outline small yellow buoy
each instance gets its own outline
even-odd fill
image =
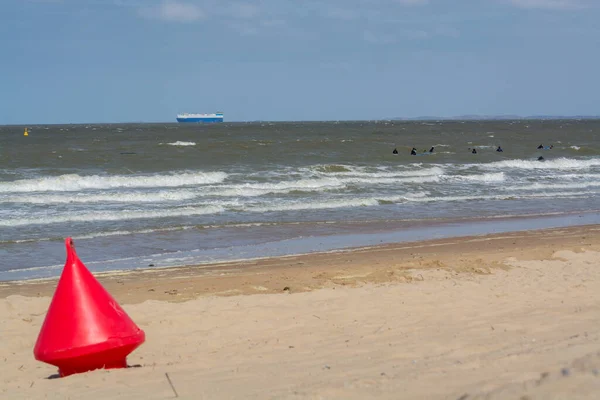
[[[24,136],[28,136],[28,128],[25,128],[24,132]]]

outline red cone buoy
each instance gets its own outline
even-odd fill
[[[34,355],[37,360],[57,366],[61,377],[101,368],[122,368],[127,366],[126,356],[145,341],[145,333],[130,318],[114,299],[102,286],[78,258],[71,237],[65,240],[67,255],[67,260],[34,348]]]

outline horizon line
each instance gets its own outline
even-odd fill
[[[217,125],[231,123],[304,123],[327,122],[381,122],[404,121],[467,121],[471,120],[486,121],[509,120],[571,120],[600,119],[600,115],[524,115],[526,116],[504,114],[496,115],[480,115],[475,114],[471,115],[441,116],[394,117],[371,119],[339,119],[317,120],[239,120],[225,121],[217,123],[212,123],[165,121],[135,121],[113,122],[66,122],[44,123],[26,123],[0,124],[0,127],[19,127],[57,125],[97,125],[108,124],[112,125],[121,124],[155,124],[200,125]]]

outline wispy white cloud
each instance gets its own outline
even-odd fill
[[[64,3],[64,0],[27,0],[27,2],[32,3],[47,3],[60,4]]]
[[[180,22],[192,22],[205,18],[205,13],[198,5],[182,2],[175,0],[164,0],[159,4],[152,7],[144,7],[139,10],[140,15],[150,18],[155,18],[167,21]]]
[[[375,44],[389,44],[393,43],[397,41],[397,37],[394,35],[383,33],[377,33],[370,30],[364,30],[363,33],[363,39],[367,42]]]
[[[578,0],[509,0],[509,2],[515,6],[522,8],[535,9],[579,9],[584,8],[589,5],[586,1]]]
[[[405,7],[410,8],[429,4],[430,0],[349,0],[336,2],[329,0],[326,1],[320,0],[307,3],[307,7],[316,12],[319,16],[344,21],[351,21],[361,19],[376,19],[381,18],[388,13],[393,12]]]
[[[447,37],[452,38],[456,38],[460,37],[460,30],[454,27],[448,26],[439,26],[434,29],[434,35],[437,36]]]
[[[257,27],[256,26],[245,23],[238,23],[232,22],[228,24],[230,28],[237,32],[242,36],[253,36],[258,34],[259,32]]]
[[[421,40],[430,39],[436,37],[441,37],[456,38],[460,36],[460,32],[458,29],[447,27],[430,27],[432,28],[418,29],[420,28],[410,29],[405,28],[396,30],[393,32],[389,32],[384,33],[368,29],[363,31],[362,37],[364,41],[376,44],[390,44],[398,42],[402,40]]]
[[[291,3],[282,3],[277,0],[152,0],[153,6],[138,7],[140,16],[166,21],[182,22],[209,21],[230,29],[243,36],[283,34],[287,36],[292,35],[292,31],[301,31],[314,30],[315,25],[320,35],[327,35],[329,24],[312,22],[309,29],[305,24],[313,18],[323,18],[337,20],[336,29],[342,29],[360,36],[365,42],[387,44],[405,40],[417,40],[442,36],[459,37],[459,31],[448,24],[421,23],[413,21],[414,16],[411,11],[407,16],[408,20],[400,26],[390,27],[389,16],[404,15],[403,10],[409,9],[419,13],[422,6],[436,3],[431,0],[309,0],[301,7],[290,7]],[[139,0],[109,0],[115,2],[134,4]],[[389,25],[382,28],[382,24]]]
[[[334,7],[327,8],[323,11],[323,15],[330,18],[349,21],[351,20],[358,19],[362,14],[359,10],[347,8],[338,7],[332,6]]]
[[[261,14],[261,10],[257,5],[249,3],[239,2],[234,2],[224,8],[226,14],[231,17],[243,19],[252,19],[257,17]]]
[[[259,5],[248,2],[239,1],[229,2],[221,2],[217,0],[161,0],[160,2],[150,6],[145,5],[138,8],[138,14],[143,17],[174,22],[192,22],[202,20],[209,18],[217,18],[223,20],[225,24],[244,35],[257,34],[257,28],[262,25],[262,20],[267,20],[272,19],[268,14],[263,12]],[[118,2],[129,1],[127,0],[112,0]],[[254,26],[250,24],[252,20],[255,22]]]
[[[282,19],[264,19],[266,20],[261,20],[260,24],[264,27],[281,27],[286,25],[286,21]]]
[[[355,69],[356,64],[350,62],[344,61],[327,61],[323,62],[319,62],[319,68],[323,69],[334,70],[340,72],[349,72]]]
[[[145,0],[112,0],[114,5],[122,7],[142,7],[148,3],[143,1]]]
[[[395,0],[395,2],[405,5],[424,5],[429,3],[429,0]]]

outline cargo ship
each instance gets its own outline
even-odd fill
[[[222,111],[215,113],[209,114],[187,113],[177,114],[177,122],[184,122],[207,123],[216,123],[223,122],[224,118]]]

